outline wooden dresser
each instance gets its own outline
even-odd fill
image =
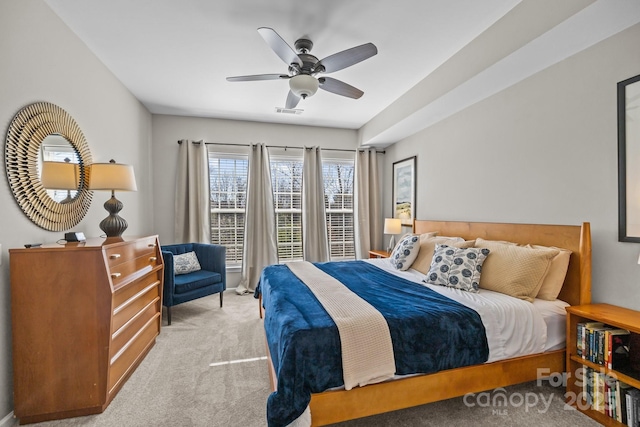
[[[36,248],[10,250],[11,303],[12,317],[14,384],[14,413],[22,424],[99,413],[103,412],[118,391],[155,343],[161,327],[163,261],[157,236],[137,238],[125,238],[106,241],[100,238],[78,243],[49,244]]]

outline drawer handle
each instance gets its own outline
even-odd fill
[[[121,257],[121,254],[112,254],[111,256],[110,254],[110,259],[117,259]]]
[[[155,262],[157,261],[157,257],[153,256],[155,257],[150,257],[149,260],[151,262]]]
[[[156,244],[154,243],[150,243],[152,244],[148,244],[148,247],[155,248],[156,246]]]
[[[115,272],[117,273],[112,273],[111,276],[111,278],[115,279],[120,277],[121,275],[121,273]]]

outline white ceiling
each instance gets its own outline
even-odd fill
[[[514,0],[269,0],[44,0],[54,11],[137,98],[153,113],[359,129],[408,91],[521,2]],[[418,107],[368,142],[386,144],[406,136],[640,21],[640,0],[570,0],[579,12],[539,37],[519,47],[508,56],[434,101]],[[256,74],[287,73],[287,66],[270,48],[258,33],[257,27],[273,27],[290,46],[300,37],[310,38],[314,44],[311,53],[320,59],[340,51],[369,42],[377,46],[378,54],[370,59],[329,75],[365,91],[361,99],[355,100],[319,90],[317,94],[298,103],[304,113],[297,115],[275,113],[276,107],[284,107],[288,89],[287,81],[226,82],[225,77]],[[570,3],[548,0],[538,9],[549,16]]]
[[[288,0],[45,0],[48,4],[135,96],[153,113],[261,121],[357,129],[394,101],[516,5],[521,0],[318,0],[314,1]],[[370,41],[378,47],[378,54],[370,59],[330,75],[364,91],[362,98],[356,100],[321,91],[297,105],[305,111],[299,115],[275,113],[275,107],[284,107],[288,89],[288,81],[226,82],[226,76],[287,72],[287,66],[268,46],[256,30],[262,26],[272,27],[291,46],[304,35],[315,43],[311,53],[320,58]]]

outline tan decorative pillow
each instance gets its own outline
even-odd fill
[[[566,275],[572,251],[561,248],[552,247],[550,248],[559,250],[558,255],[551,259],[550,267],[537,294],[536,298],[553,301],[557,298],[562,288]],[[548,247],[535,245],[526,245],[535,249],[548,249]]]
[[[480,288],[502,293],[531,302],[537,294],[549,269],[552,259],[559,254],[560,250],[551,248],[541,249],[534,249],[530,247],[520,246],[507,242],[491,241],[477,238],[475,247],[489,249],[490,253],[483,265],[480,281]]]
[[[424,274],[428,273],[430,268],[436,244],[444,244],[459,248],[468,248],[473,247],[474,241],[467,242],[463,239],[459,237],[435,236],[430,236],[423,233],[420,237],[420,250],[417,257],[410,267]]]

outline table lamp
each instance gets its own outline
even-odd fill
[[[72,201],[71,190],[78,190],[80,183],[80,173],[78,164],[70,163],[70,158],[65,158],[64,162],[44,161],[42,164],[42,170],[40,179],[42,184],[45,189],[56,190],[67,190],[67,197],[58,203],[68,203]]]
[[[391,253],[395,246],[395,234],[401,234],[401,219],[397,218],[385,218],[384,229],[384,234],[391,234],[388,247],[387,252]]]
[[[120,237],[128,226],[127,222],[117,214],[123,209],[123,203],[115,198],[115,190],[124,191],[137,191],[133,167],[129,165],[119,164],[112,159],[109,163],[95,163],[89,166],[89,190],[111,190],[111,198],[104,203],[104,207],[109,213],[108,217],[101,221],[99,225],[100,229],[103,230],[107,237]]]

